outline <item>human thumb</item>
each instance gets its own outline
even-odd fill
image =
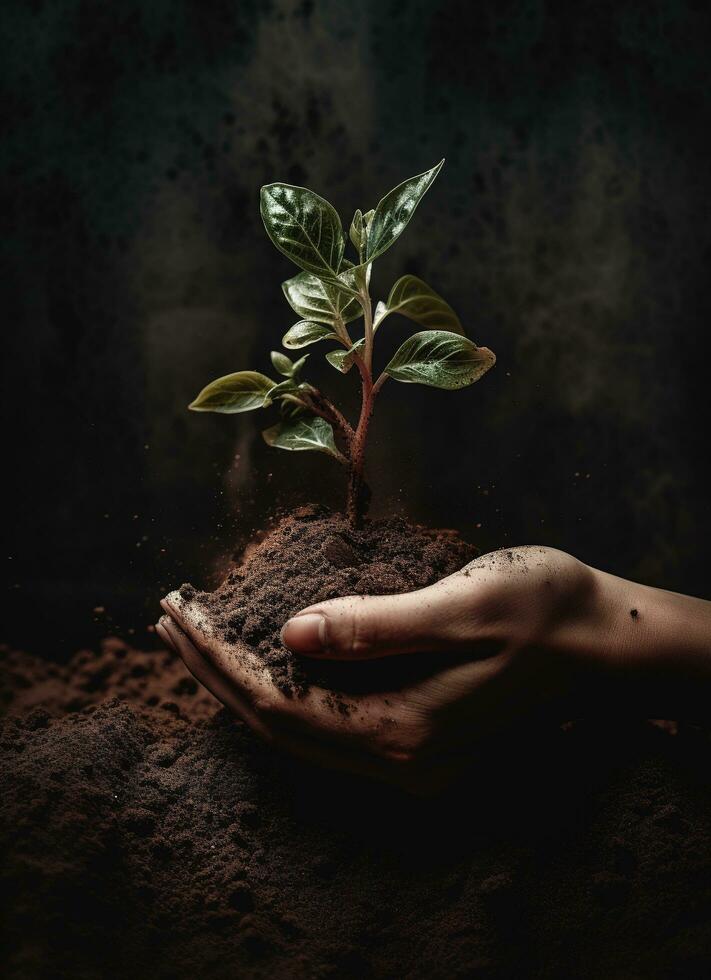
[[[452,576],[433,586],[410,593],[382,596],[351,596],[327,601],[308,607],[287,621],[281,632],[283,643],[297,654],[332,659],[370,659],[396,654],[432,651],[455,648],[467,637],[471,603],[467,601],[467,580],[460,576]]]

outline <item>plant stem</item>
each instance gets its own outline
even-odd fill
[[[360,371],[362,384],[362,398],[360,418],[351,443],[350,460],[350,470],[346,510],[349,522],[356,528],[361,524],[368,507],[370,494],[363,477],[367,436],[375,399],[387,376],[383,372],[373,384],[372,369],[374,338],[372,308],[372,302],[367,285],[364,284],[359,297],[364,317],[364,334],[365,344],[362,358],[355,353],[353,359]]]
[[[362,388],[362,401],[360,418],[351,447],[351,459],[346,510],[347,516],[350,524],[356,528],[360,525],[367,509],[367,502],[363,476],[365,448],[369,423],[372,412],[372,383],[364,378]]]
[[[375,398],[381,389],[383,385],[389,376],[383,371],[374,384],[372,392],[373,398]]]
[[[335,405],[317,389],[313,388],[306,396],[308,406],[313,412],[326,420],[339,430],[348,448],[348,455],[351,456],[352,445],[356,434],[351,425]]]
[[[364,315],[364,335],[365,339],[364,362],[369,378],[372,384],[372,371],[373,341],[374,335],[373,331],[372,304],[367,285],[364,285],[360,300]]]

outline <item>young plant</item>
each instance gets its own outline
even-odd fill
[[[355,261],[345,258],[345,235],[337,212],[325,199],[305,188],[275,182],[261,188],[261,214],[269,239],[302,271],[282,284],[283,294],[300,319],[285,333],[281,344],[290,351],[324,341],[340,345],[325,355],[328,362],[343,375],[355,367],[360,377],[362,392],[360,417],[354,427],[320,390],[301,378],[308,353],[294,362],[282,352],[271,351],[272,366],[282,379],[278,382],[257,371],[242,371],[221,377],[207,385],[189,406],[192,410],[233,414],[278,404],[282,419],[262,433],[269,446],[292,451],[313,450],[327,453],[349,470],[346,515],[356,525],[367,510],[369,493],[363,479],[366,442],[375,400],[387,379],[454,390],[474,383],[496,362],[493,352],[468,340],[454,309],[427,284],[411,274],[397,280],[386,299],[373,307],[369,287],[372,265],[402,234],[418,205],[442,168],[443,160],[437,166],[396,186],[369,212],[356,211],[348,234],[355,251]],[[397,312],[425,328],[407,338],[377,377],[373,370],[374,339],[387,317]],[[362,319],[361,336],[352,337],[353,324]]]

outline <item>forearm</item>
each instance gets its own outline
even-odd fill
[[[606,649],[603,654],[604,671],[610,678],[611,705],[650,717],[673,717],[703,720],[711,718],[711,601],[705,600],[634,583],[603,572],[596,572],[607,629],[602,632]]]

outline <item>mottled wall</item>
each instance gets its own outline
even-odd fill
[[[711,302],[711,171],[706,146],[711,116],[709,5],[691,0],[589,2],[425,0],[240,2],[37,0],[4,5],[3,108],[9,127],[1,145],[3,210],[13,218],[2,243],[5,337],[2,395],[6,405],[7,634],[16,642],[68,650],[105,628],[92,622],[92,607],[103,606],[121,629],[145,630],[159,590],[188,576],[205,583],[219,556],[278,504],[316,497],[338,504],[343,476],[325,457],[275,453],[262,445],[257,415],[228,418],[187,413],[184,406],[211,376],[248,366],[261,368],[293,319],[278,286],[293,270],[266,240],[258,215],[258,187],[271,179],[305,183],[331,199],[346,221],[356,206],[370,208],[391,185],[446,156],[447,164],[404,238],[380,262],[373,281],[381,296],[405,270],[419,274],[450,299],[475,339],[495,349],[500,362],[479,386],[454,394],[388,383],[373,431],[370,465],[378,512],[396,507],[427,522],[463,526],[486,548],[517,542],[548,542],[619,573],[680,590],[711,593],[704,545],[709,539],[708,361]],[[314,377],[335,394],[356,383],[335,375],[313,347]],[[408,324],[392,322],[381,336],[383,356],[405,337]]]

